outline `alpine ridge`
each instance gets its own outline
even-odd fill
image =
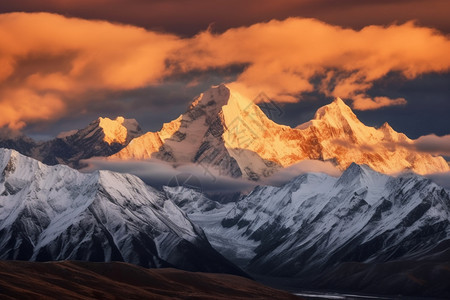
[[[85,128],[61,133],[54,139],[43,142],[37,142],[25,136],[20,136],[13,138],[4,138],[0,139],[0,147],[14,149],[22,154],[36,159],[46,164],[52,165],[61,164],[65,164],[75,168],[80,168],[84,166],[80,161],[86,159],[96,156],[108,156],[117,152],[127,145],[132,139],[141,135],[141,128],[135,119],[126,119],[122,117],[118,117],[114,120],[101,117],[92,122]]]
[[[330,161],[341,170],[345,170],[351,163],[366,164],[377,171],[388,174],[411,170],[419,174],[448,171],[450,167],[442,157],[435,157],[429,154],[417,152],[410,147],[413,141],[403,134],[395,131],[386,123],[378,129],[364,125],[347,105],[339,98],[330,104],[320,108],[312,120],[294,128],[277,124],[269,119],[257,105],[224,85],[219,85],[210,89],[196,98],[186,112],[173,121],[165,124],[159,132],[149,132],[133,140],[122,150],[109,159],[160,159],[174,164],[187,163],[198,163],[217,170],[222,174],[250,179],[256,181],[270,176],[280,169],[305,160]]]
[[[179,208],[162,193],[146,185],[138,178],[131,175],[102,171],[91,173],[81,173],[64,165],[48,166],[36,160],[24,156],[13,150],[0,149],[0,260],[23,260],[38,261],[61,260],[78,260],[103,262],[116,261],[123,261],[146,267],[174,267],[190,271],[221,272],[243,275],[244,273],[224,258],[211,247],[202,230],[191,222]]]
[[[409,173],[393,177],[372,170],[369,166],[352,163],[339,178],[320,173],[308,173],[297,177],[281,187],[265,186],[256,187],[250,194],[243,196],[238,202],[225,205],[215,205],[200,195],[196,196],[194,191],[168,189],[170,197],[184,210],[195,223],[203,227],[213,246],[232,261],[238,263],[252,273],[278,277],[300,277],[306,282],[332,267],[344,262],[378,263],[402,260],[418,261],[422,259],[448,250],[450,239],[450,196],[448,191],[420,175]],[[190,197],[191,203],[187,204],[181,200]]]

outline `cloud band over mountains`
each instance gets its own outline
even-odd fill
[[[106,96],[109,91],[126,91],[153,85],[163,85],[166,78],[193,71],[202,72],[238,65],[245,66],[231,86],[252,98],[262,91],[279,101],[289,102],[302,101],[302,93],[317,90],[330,97],[338,96],[352,100],[354,109],[365,110],[407,103],[402,97],[392,99],[380,94],[372,99],[367,93],[373,83],[392,72],[398,72],[410,80],[428,72],[447,72],[450,68],[450,40],[444,35],[432,29],[418,26],[411,22],[399,25],[381,26],[367,26],[360,30],[349,29],[330,25],[314,19],[291,18],[281,21],[276,20],[228,30],[222,33],[202,32],[192,37],[185,38],[172,34],[155,32],[138,27],[102,21],[90,21],[46,13],[13,13],[0,15],[0,107],[2,114],[0,125],[18,129],[29,123],[46,120],[56,120],[79,110],[88,101],[108,101]]]

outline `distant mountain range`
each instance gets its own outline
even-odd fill
[[[388,174],[409,170],[422,174],[449,171],[449,164],[441,157],[415,151],[411,146],[413,141],[401,133],[397,133],[386,123],[378,129],[366,126],[360,122],[350,108],[339,98],[330,104],[318,109],[313,120],[300,125],[295,128],[277,124],[269,119],[257,105],[224,85],[219,85],[208,90],[193,101],[187,111],[176,119],[163,125],[161,131],[142,133],[136,121],[119,117],[115,120],[100,118],[90,124],[87,128],[67,133],[47,142],[37,143],[25,137],[13,139],[0,139],[0,147],[10,148],[48,164],[67,164],[76,168],[82,167],[80,160],[96,156],[108,157],[113,160],[128,160],[157,159],[176,165],[187,163],[196,163],[216,171],[220,174],[235,177],[240,177],[256,181],[269,177],[279,170],[305,160],[329,161],[343,171],[352,163],[366,164],[376,171]]]
[[[179,164],[194,162],[207,165],[218,170],[221,174],[251,179],[256,181],[269,176],[281,168],[287,167],[304,160],[330,161],[343,171],[353,162],[368,165],[375,170],[385,173],[395,173],[407,169],[422,174],[450,170],[447,162],[441,157],[434,157],[428,154],[416,152],[406,146],[413,142],[403,134],[395,132],[386,122],[380,129],[366,126],[360,122],[348,106],[339,98],[332,103],[321,108],[316,113],[314,119],[295,128],[277,124],[269,119],[257,105],[224,85],[212,88],[201,95],[193,102],[187,111],[175,120],[165,124],[160,132],[149,132],[131,141],[127,146],[112,157],[119,159],[140,159],[155,158]]]
[[[396,132],[386,123],[378,129],[364,125],[340,98],[319,109],[312,120],[293,128],[272,122],[257,105],[221,84],[210,89],[195,99],[186,112],[171,122],[164,124],[160,131],[143,133],[135,120],[99,118],[84,129],[63,133],[51,141],[37,142],[23,136],[0,139],[0,152],[0,259],[37,261],[76,260],[105,262],[121,261],[152,268],[171,267],[192,271],[228,273],[247,276],[247,272],[261,276],[292,278],[300,285],[321,287],[352,288],[373,293],[373,286],[364,284],[364,278],[385,279],[383,274],[396,277],[386,294],[408,284],[426,294],[430,287],[416,283],[433,281],[432,295],[450,288],[435,280],[435,274],[446,274],[450,241],[450,192],[418,174],[449,171],[449,164],[441,157],[415,151],[411,140],[403,134]],[[155,159],[174,166],[195,163],[229,177],[247,179],[263,184],[264,179],[283,169],[306,160],[329,162],[344,173],[338,178],[326,174],[314,172],[299,175],[281,186],[261,185],[227,202],[220,203],[198,189],[190,189],[181,185],[157,189],[149,186],[133,175],[104,171],[82,173],[74,169],[84,167],[83,159],[102,156],[106,162]],[[427,273],[418,279],[416,263]]]
[[[26,136],[10,137],[6,137],[0,138],[0,147],[14,149],[22,154],[36,159],[46,164],[52,165],[65,164],[75,168],[80,168],[84,166],[79,161],[96,156],[109,156],[119,151],[129,143],[132,139],[141,135],[142,133],[137,121],[133,119],[125,119],[122,117],[118,117],[114,120],[100,117],[83,129],[64,132],[54,139],[43,142],[37,142]]]

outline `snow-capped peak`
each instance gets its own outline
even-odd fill
[[[365,164],[360,165],[355,163],[351,163],[349,167],[342,174],[336,184],[339,185],[347,185],[354,184],[354,182],[358,182],[363,183],[370,179],[381,177],[386,177],[388,176],[376,172],[367,165]],[[370,183],[366,184],[370,186]]]
[[[114,156],[118,159],[131,159],[161,158],[167,161],[177,163],[200,163],[204,166],[212,167],[218,170],[220,174],[257,180],[269,176],[282,167],[287,167],[304,160],[313,160],[332,161],[340,170],[345,170],[351,163],[366,164],[377,171],[390,174],[409,169],[421,174],[449,170],[448,166],[443,158],[415,152],[404,146],[409,140],[405,135],[395,132],[388,124],[379,129],[364,125],[342,99],[336,98],[333,102],[318,109],[314,119],[294,128],[276,123],[269,119],[256,103],[223,84],[210,88],[193,101],[188,110],[174,121],[165,124],[160,132],[150,133],[133,140],[130,144]]]
[[[342,125],[347,124],[355,126],[363,125],[357,118],[356,116],[348,105],[346,105],[342,99],[338,97],[333,102],[318,109],[315,115],[314,119],[323,121],[327,122],[330,126],[338,128],[344,126]]]
[[[191,105],[188,109],[192,109],[200,104],[204,107],[210,106],[221,107],[227,104],[230,97],[230,90],[225,84],[221,84],[217,86],[213,86],[209,89],[195,98]]]
[[[124,144],[133,138],[133,133],[140,131],[139,125],[135,119],[126,119],[122,116],[118,116],[114,121],[108,118],[101,118],[103,117],[98,118],[98,126],[103,129],[104,135],[103,140],[109,144],[115,143]]]

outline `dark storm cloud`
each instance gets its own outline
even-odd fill
[[[17,0],[13,1],[3,1],[0,12],[24,11],[28,12],[45,11],[89,19],[100,19],[136,25],[152,29],[171,32],[184,35],[192,35],[211,26],[214,30],[223,31],[229,28],[252,24],[273,19],[282,19],[295,16],[317,18],[329,23],[358,29],[367,25],[378,24],[388,24],[394,22],[403,22],[413,19],[418,20],[421,25],[434,27],[444,32],[450,32],[450,2],[446,0],[364,0],[277,0],[250,0],[246,1],[238,0],[154,0],[150,1],[138,0],[70,0],[61,1],[55,0]]]

